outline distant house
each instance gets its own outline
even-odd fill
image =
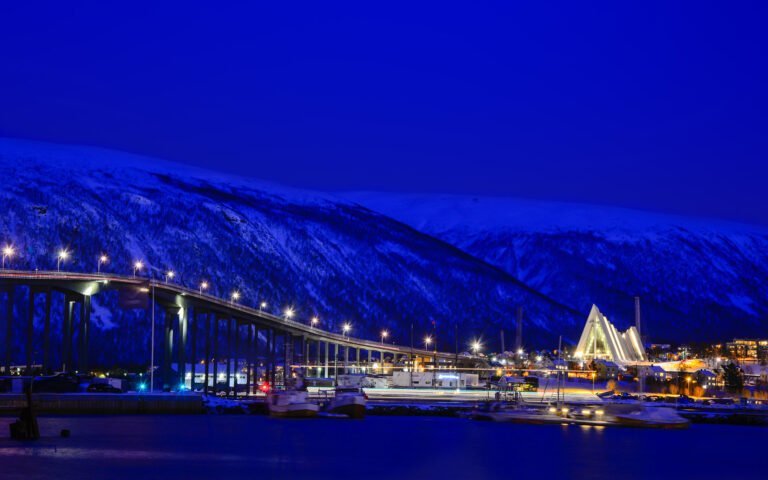
[[[597,374],[597,378],[603,380],[617,379],[620,372],[620,368],[618,364],[614,362],[606,360],[597,359],[593,361],[592,365]]]

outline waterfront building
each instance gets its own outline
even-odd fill
[[[634,326],[623,332],[618,331],[605,315],[601,313],[597,306],[593,305],[575,352],[575,357],[585,361],[599,359],[624,364],[646,360],[646,354],[637,330]]]

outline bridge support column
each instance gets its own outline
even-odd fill
[[[233,329],[232,325],[233,321],[231,318],[225,320],[227,329],[225,334],[226,336],[226,381],[225,396],[229,396],[231,392],[231,380],[232,366],[231,366],[233,354]]]
[[[321,366],[321,341],[318,339],[316,342],[316,373],[317,377],[323,377]]]
[[[275,363],[276,357],[275,346],[276,348],[276,343],[275,339],[276,333],[274,329],[269,329],[269,344],[268,348],[269,354],[269,379],[270,387],[273,388],[275,387],[276,373],[276,368]]]
[[[178,322],[179,309],[176,307],[169,307],[165,309],[164,326],[163,355],[162,379],[163,383],[163,391],[169,391],[173,386],[173,381],[171,371],[171,365],[173,356],[174,340],[174,323]]]
[[[206,311],[205,316],[205,343],[204,372],[203,378],[204,376],[203,392],[208,395],[209,392],[209,377],[211,353],[211,321],[212,313]]]
[[[13,334],[13,315],[14,293],[14,286],[9,286],[6,291],[6,325],[5,348],[5,375],[10,375],[10,370],[12,362],[12,348],[13,344],[12,340]]]
[[[284,347],[283,358],[284,362],[283,375],[283,383],[284,387],[288,386],[291,375],[291,366],[293,363],[293,353],[294,347],[293,343],[294,341],[293,336],[288,332],[284,332]]]
[[[42,364],[43,374],[47,375],[51,373],[50,356],[51,318],[52,296],[51,288],[45,288],[45,313],[43,333],[43,353]]]
[[[212,340],[213,348],[212,352],[213,370],[212,374],[213,378],[212,385],[212,391],[215,396],[218,390],[218,365],[219,359],[217,354],[218,350],[219,336],[219,323],[215,313],[211,312],[210,314],[212,326]]]
[[[36,292],[34,288],[30,286],[29,291],[29,305],[27,321],[26,344],[26,364],[25,375],[33,375],[32,368],[33,344],[34,330],[34,320],[35,306],[34,301]]]
[[[72,338],[74,305],[74,301],[70,296],[65,294],[64,309],[64,317],[62,325],[62,371],[69,372],[73,370],[72,359]]]
[[[355,349],[356,351],[356,373],[360,373],[361,350],[359,347]]]
[[[246,397],[252,394],[253,390],[254,370],[253,372],[254,364],[254,329],[256,327],[252,324],[247,324],[247,336],[246,357],[247,361],[246,374]]]
[[[330,357],[329,354],[329,350],[330,344],[327,340],[323,343],[325,344],[324,365],[324,372],[323,377],[326,378],[330,378],[329,361]]]
[[[338,378],[338,364],[339,348],[339,344],[335,343],[334,346],[334,383],[337,384]]]
[[[186,387],[186,351],[188,331],[188,323],[189,315],[188,308],[183,308],[179,311],[178,320],[178,353],[177,357],[178,371],[178,383],[180,387]]]
[[[79,328],[79,350],[78,354],[79,364],[79,371],[87,374],[88,368],[88,359],[90,322],[91,304],[91,297],[88,295],[82,297],[81,302],[81,310]]]
[[[189,326],[191,335],[190,340],[190,382],[189,387],[191,391],[195,391],[195,383],[198,363],[197,360],[197,332],[199,327],[198,320],[199,315],[196,308],[194,308],[189,316]]]

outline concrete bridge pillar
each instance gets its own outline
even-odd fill
[[[14,293],[14,286],[8,286],[6,292],[6,324],[5,347],[5,375],[10,375],[10,370],[12,362],[12,350],[13,344],[12,339],[13,333],[13,315]]]
[[[43,332],[43,350],[42,367],[44,376],[51,373],[50,356],[51,318],[52,296],[51,288],[47,288],[44,290],[45,300],[45,314]]]
[[[325,346],[324,363],[324,372],[323,377],[328,378],[330,377],[329,364],[329,348],[330,344],[327,340],[326,342],[324,342]]]
[[[182,308],[177,316],[177,327],[178,345],[177,349],[178,381],[178,386],[186,386],[186,349],[188,341],[188,329],[189,313],[188,308]]]
[[[71,296],[65,294],[64,309],[64,318],[62,324],[62,371],[69,372],[73,370],[72,359],[72,342],[73,326],[74,300]]]
[[[87,373],[88,369],[88,359],[90,320],[91,302],[91,298],[88,294],[81,298],[80,307],[79,332],[78,350],[79,370],[80,372]]]
[[[233,341],[234,333],[233,324],[234,322],[232,318],[226,320],[226,325],[227,329],[226,334],[226,381],[225,396],[230,396],[232,389],[231,385],[232,383],[232,372],[233,352],[234,346]]]
[[[215,396],[218,390],[218,370],[219,358],[218,354],[219,334],[219,323],[215,313],[210,312],[212,327],[212,356],[213,366],[212,377],[213,375],[212,384],[212,391]]]
[[[36,291],[33,287],[29,287],[29,306],[27,320],[26,345],[25,352],[26,362],[25,375],[33,375],[32,366],[34,327],[34,321],[35,305],[34,303]]]
[[[165,311],[164,324],[163,356],[162,371],[163,392],[171,389],[174,385],[171,366],[172,362],[174,345],[174,324],[178,322],[179,308],[175,306],[167,307]]]
[[[209,379],[211,352],[211,331],[212,327],[211,322],[212,312],[204,312],[205,320],[204,326],[205,330],[205,343],[204,348],[205,352],[204,362],[203,385],[203,391],[205,394],[209,393],[209,384],[210,378]]]
[[[190,335],[190,364],[191,366],[189,387],[191,391],[195,391],[195,381],[198,362],[197,361],[197,345],[198,341],[197,336],[199,325],[199,314],[196,307],[188,315]]]

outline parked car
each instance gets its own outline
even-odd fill
[[[50,376],[37,377],[34,381],[33,387],[33,391],[37,393],[68,393],[81,391],[79,385],[79,380],[77,376],[71,374],[61,373],[56,375]]]
[[[107,383],[93,383],[87,387],[87,392],[92,393],[122,393],[122,390],[111,385]]]

